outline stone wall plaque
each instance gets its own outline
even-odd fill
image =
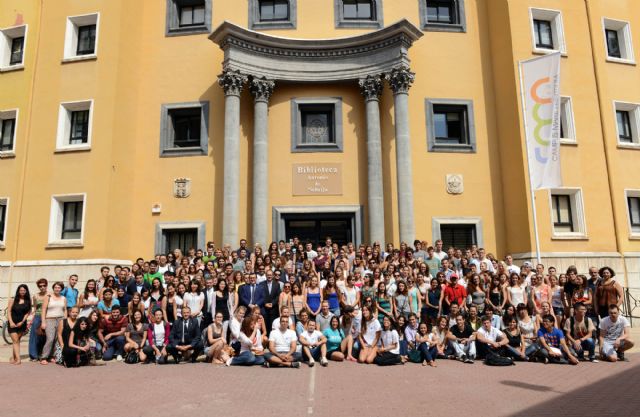
[[[462,194],[464,190],[463,179],[462,174],[446,174],[446,186],[448,194]]]
[[[186,198],[190,196],[191,190],[191,180],[188,178],[178,178],[174,180],[174,196],[177,198]]]
[[[292,169],[292,179],[293,189],[292,191],[294,196],[311,195],[342,195],[342,164],[338,163],[308,163],[306,164],[293,164]]]

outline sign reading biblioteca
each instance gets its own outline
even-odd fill
[[[342,195],[342,164],[336,163],[308,163],[306,164],[293,164],[292,168],[293,178],[293,189],[292,191],[294,196],[309,195]]]

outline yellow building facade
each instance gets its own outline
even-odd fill
[[[231,0],[200,1],[0,0],[0,118],[4,124],[0,157],[0,202],[3,216],[0,244],[0,297],[7,297],[19,282],[33,282],[43,276],[57,281],[75,272],[84,280],[98,275],[98,266],[127,263],[139,256],[148,258],[174,245],[203,247],[206,240],[236,246],[240,237],[266,245],[273,240],[330,234],[357,243],[445,239],[445,244],[475,243],[500,257],[510,253],[517,260],[536,259],[517,62],[555,51],[562,52],[561,79],[563,140],[561,148],[563,189],[535,191],[542,261],[560,268],[610,265],[624,277],[624,286],[640,287],[640,73],[633,48],[640,48],[640,3],[632,0],[398,0],[374,1],[308,0],[287,1]]]

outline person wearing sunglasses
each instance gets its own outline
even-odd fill
[[[32,330],[29,335],[29,348],[28,348],[30,360],[32,362],[37,362],[44,344],[45,339],[40,329],[42,321],[42,307],[46,297],[47,297],[47,292],[48,282],[45,278],[41,278],[36,283],[39,292],[33,295],[32,306],[35,307],[35,311],[32,323]]]

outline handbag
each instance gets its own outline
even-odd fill
[[[137,364],[139,361],[139,356],[137,351],[133,350],[126,355],[125,362],[127,364]]]
[[[411,349],[408,353],[408,358],[410,362],[415,363],[421,363],[422,361],[422,355],[420,351],[416,349]]]

